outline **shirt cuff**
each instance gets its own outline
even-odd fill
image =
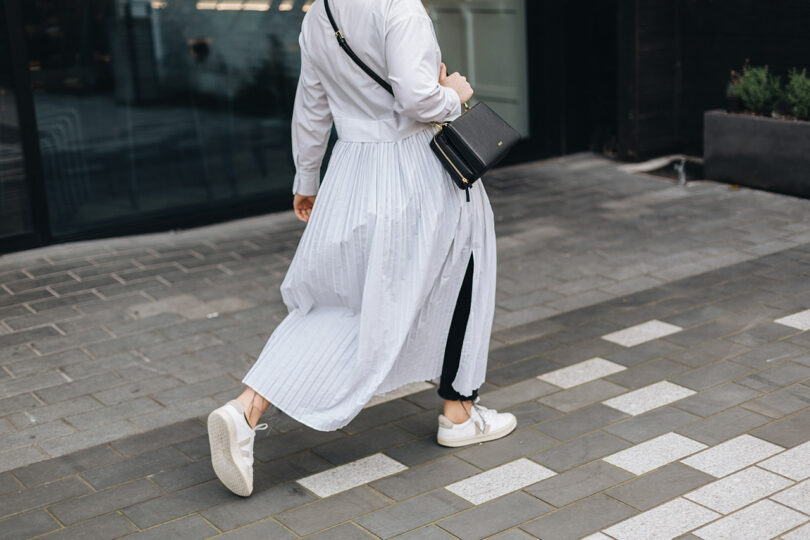
[[[296,172],[293,184],[293,194],[298,194],[306,196],[313,196],[317,194],[319,187],[320,175],[319,171],[311,173]]]
[[[446,99],[448,111],[445,120],[447,121],[451,121],[460,116],[462,109],[462,105],[458,93],[450,87],[442,86],[441,88],[443,89],[446,95]]]

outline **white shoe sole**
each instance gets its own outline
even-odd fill
[[[516,417],[511,422],[498,430],[487,433],[461,439],[447,439],[443,438],[437,434],[437,441],[439,445],[450,447],[459,447],[477,443],[484,442],[501,438],[509,434],[516,428],[517,424]]]
[[[237,443],[236,428],[232,418],[219,410],[215,410],[208,415],[207,425],[211,454],[212,465],[215,473],[222,483],[235,494],[242,496],[249,496],[252,491],[252,483],[249,472],[246,466],[240,462],[239,448]]]

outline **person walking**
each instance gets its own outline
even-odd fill
[[[456,447],[501,438],[517,427],[514,415],[483,407],[477,394],[484,381],[495,304],[496,248],[493,211],[481,180],[465,192],[456,186],[428,145],[436,129],[431,123],[455,120],[474,91],[463,75],[446,71],[431,19],[420,0],[331,0],[329,8],[342,34],[361,59],[391,84],[393,96],[366,73],[340,48],[322,0],[316,0],[304,16],[300,34],[301,68],[293,109],[291,136],[296,172],[293,183],[295,216],[307,223],[280,289],[288,311],[241,382],[248,386],[238,397],[209,413],[207,424],[213,468],[220,481],[235,494],[248,497],[253,491],[253,443],[256,431],[268,427],[257,422],[271,403],[294,419],[316,430],[331,431],[347,425],[374,396],[416,382],[439,378],[438,395],[444,399],[443,411],[438,417],[437,444]],[[338,135],[321,184],[320,169],[333,123]]]

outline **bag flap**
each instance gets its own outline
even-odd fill
[[[447,125],[444,129],[450,142],[478,176],[499,162],[520,139],[520,134],[483,102],[479,102]]]

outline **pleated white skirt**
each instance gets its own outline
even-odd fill
[[[467,396],[484,382],[495,301],[496,253],[493,212],[481,180],[469,190],[470,200],[456,187],[428,146],[434,130],[430,125],[400,139],[388,141],[356,141],[337,139],[315,205],[280,290],[289,313],[272,333],[253,366],[241,380],[286,414],[317,430],[328,431],[341,428],[350,422],[373,396],[413,382],[433,379],[441,375],[445,345],[455,304],[472,250],[475,258],[471,308],[454,389]]]

